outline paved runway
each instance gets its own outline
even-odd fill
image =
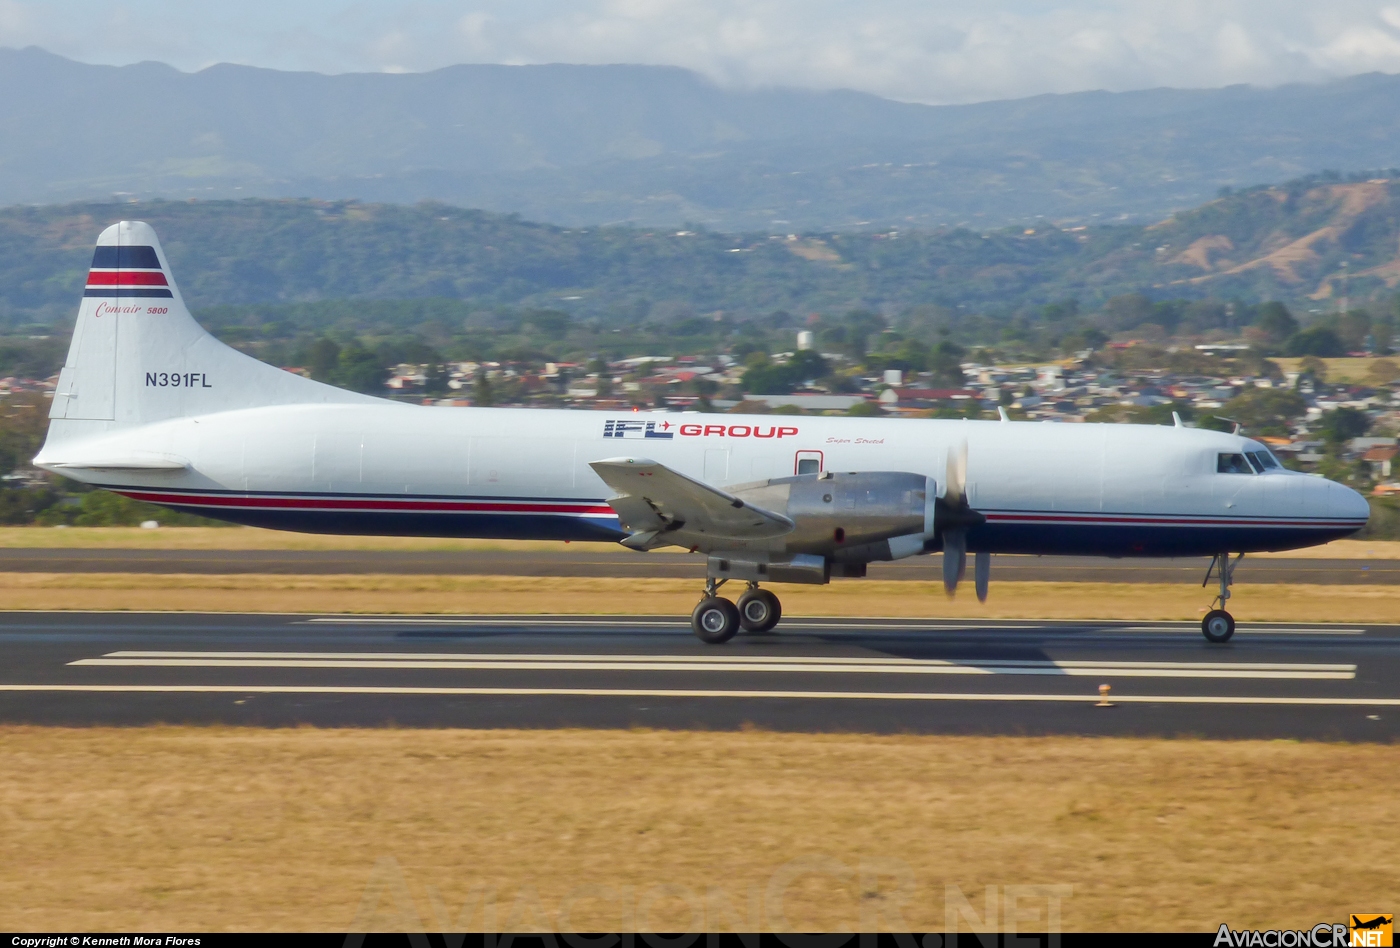
[[[1181,735],[1393,741],[1400,733],[1400,626],[1244,624],[1228,646],[1210,646],[1192,624],[1011,621],[788,619],[773,634],[740,636],[724,647],[699,644],[683,617],[384,617],[86,613],[0,613],[0,722],[59,724],[215,723],[265,725],[737,728],[749,724],[780,730],[943,733]],[[1112,707],[1097,707],[1100,684],[1109,684]]]
[[[90,572],[331,574],[381,573],[427,575],[480,575],[662,577],[703,578],[703,557],[676,553],[641,554],[606,545],[587,545],[568,552],[493,550],[441,552],[372,551],[277,551],[41,549],[0,549],[0,572]],[[1106,558],[995,556],[994,577],[1007,581],[1201,582],[1208,559],[1110,559]],[[1237,583],[1400,584],[1400,560],[1284,559],[1246,558],[1236,572]],[[870,565],[870,578],[935,581],[941,579],[941,555]]]

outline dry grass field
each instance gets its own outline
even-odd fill
[[[300,534],[247,527],[164,527],[157,529],[118,527],[0,527],[0,548],[148,549],[169,550],[358,550],[444,551],[477,550],[551,551],[580,553],[617,552],[619,548],[612,544],[535,541],[483,540]],[[1343,540],[1317,547],[1274,554],[1250,554],[1267,557],[1371,558],[1400,559],[1400,541]],[[645,554],[651,556],[681,554],[666,550]]]
[[[0,817],[6,856],[0,863],[0,926],[10,931],[451,929],[485,926],[674,929],[971,927],[947,914],[963,895],[976,914],[1004,926],[1011,898],[1026,930],[1045,929],[1052,894],[1068,931],[1301,927],[1394,907],[1400,873],[1394,782],[1400,747],[1297,743],[667,732],[173,729],[0,729]]]
[[[699,583],[695,580],[489,576],[107,574],[87,573],[0,573],[0,610],[187,611],[294,613],[430,614],[664,614],[688,616],[698,599]],[[806,616],[1192,620],[1204,615],[1211,593],[1189,584],[994,582],[988,602],[981,605],[967,588],[950,600],[939,583],[845,579],[823,587],[785,586],[781,592],[785,615]],[[1243,621],[1394,622],[1400,615],[1400,585],[1259,585],[1236,585],[1230,608]]]
[[[1354,357],[1323,358],[1327,371],[1327,379],[1331,382],[1363,383],[1371,380],[1370,373],[1377,360],[1372,358]],[[1272,360],[1285,372],[1295,372],[1303,359],[1295,357],[1279,357]],[[1389,357],[1391,361],[1396,361],[1394,357]]]

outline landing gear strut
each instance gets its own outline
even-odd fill
[[[741,629],[751,632],[766,632],[775,627],[781,617],[781,604],[773,593],[758,588],[757,582],[750,582],[736,605],[718,594],[718,590],[728,580],[712,578],[707,579],[702,599],[692,614],[692,627],[696,636],[707,644],[722,644],[730,640]]]
[[[1204,637],[1210,642],[1218,644],[1228,641],[1235,633],[1235,620],[1225,607],[1231,595],[1230,590],[1232,583],[1234,569],[1245,556],[1241,552],[1232,563],[1229,553],[1219,553],[1213,557],[1202,585],[1209,584],[1213,572],[1218,573],[1219,593],[1212,603],[1212,608],[1203,618],[1201,627]]]
[[[741,626],[745,631],[758,633],[767,632],[776,626],[781,617],[781,603],[772,592],[760,589],[757,583],[751,581],[737,603]]]

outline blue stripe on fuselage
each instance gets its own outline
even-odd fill
[[[1126,524],[1100,523],[1090,524],[1036,523],[985,523],[968,531],[968,550],[1007,554],[1130,557],[1164,557],[1209,556],[1219,552],[1258,552],[1295,549],[1317,545],[1348,536],[1363,525],[1339,526],[1334,522],[1312,526],[1222,525],[1196,524],[1181,526]]]
[[[1338,526],[1334,520],[1316,526],[1214,525],[1065,524],[1061,523],[985,523],[969,530],[969,550],[1008,554],[1156,557],[1208,556],[1221,551],[1248,552],[1295,549],[1320,544],[1352,534],[1361,526]],[[616,518],[540,513],[521,514],[221,508],[170,504],[172,509],[246,525],[307,533],[455,538],[562,540],[615,542],[627,535]]]

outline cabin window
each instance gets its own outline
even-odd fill
[[[1231,453],[1222,453],[1218,455],[1217,472],[1231,474],[1252,474],[1253,470],[1243,454]]]

